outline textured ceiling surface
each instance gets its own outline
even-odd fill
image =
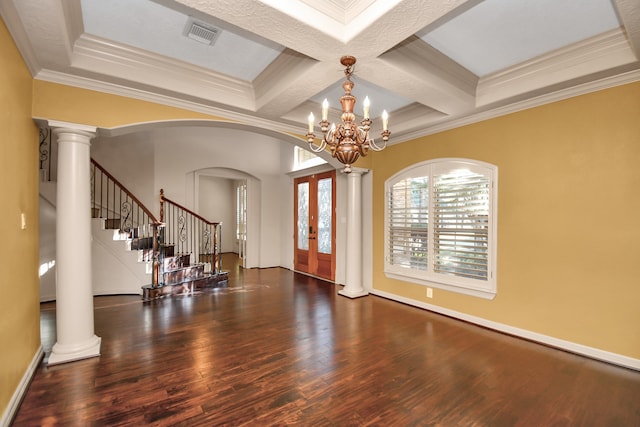
[[[0,12],[35,78],[151,100],[207,112],[260,127],[304,134],[309,111],[319,114],[321,101],[327,97],[331,105],[330,120],[338,120],[344,67],[338,61],[343,54],[357,57],[354,78],[358,115],[365,95],[371,99],[375,132],[383,108],[390,112],[390,126],[395,142],[593,90],[640,79],[640,1],[631,0],[215,0],[0,0]],[[192,23],[216,37],[211,45],[188,36]]]

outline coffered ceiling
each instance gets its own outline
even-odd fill
[[[331,105],[330,120],[338,120],[343,68],[338,59],[345,54],[357,57],[354,76],[357,114],[365,95],[370,97],[374,131],[383,108],[388,110],[394,143],[501,114],[640,79],[640,2],[633,0],[197,0],[0,0],[0,12],[35,78],[158,102],[213,114],[260,127],[304,134],[309,111],[320,112],[320,103],[327,97]]]

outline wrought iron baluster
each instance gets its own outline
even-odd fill
[[[50,157],[51,143],[51,134],[50,129],[46,128],[39,128],[39,135],[40,139],[39,144],[39,169],[44,171],[44,181],[48,181],[51,179],[50,175],[51,155]]]
[[[210,264],[211,268],[206,268],[206,273],[215,275],[222,273],[219,246],[220,238],[220,224],[208,221],[196,213],[166,198],[162,189],[161,191],[160,210],[164,225],[162,242],[166,245],[173,245],[175,256],[189,257],[190,264]]]
[[[102,217],[103,213],[102,211],[103,195],[103,181],[104,175],[101,171],[100,176],[100,208],[99,217]]]
[[[121,205],[122,220],[121,221],[121,230],[129,232],[133,229],[132,212],[132,208],[131,204],[127,198]]]

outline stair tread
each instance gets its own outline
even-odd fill
[[[207,274],[202,277],[192,280],[186,280],[178,283],[164,284],[155,287],[151,284],[142,286],[142,299],[146,301],[176,294],[191,294],[195,289],[206,288],[213,288],[224,287],[228,285],[229,271],[222,271],[220,272],[211,274]]]
[[[205,275],[201,277],[193,279],[185,279],[184,282],[189,282],[191,281],[216,278],[228,276],[229,272],[227,271],[222,271],[218,273],[205,273]],[[176,283],[164,284],[160,284],[156,287],[176,286],[183,282],[178,282]],[[153,284],[142,285],[142,288],[147,289],[154,289]]]
[[[170,269],[166,269],[162,272],[166,273],[179,271],[187,269],[194,267],[203,267],[206,265],[202,263],[198,263],[200,264],[193,264],[188,266],[172,268]]]

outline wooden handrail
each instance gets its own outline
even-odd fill
[[[160,264],[161,224],[153,213],[129,190],[100,164],[92,158],[91,162],[92,196],[92,216],[99,217],[105,220],[105,228],[115,229],[119,227],[120,233],[125,233],[127,239],[131,239],[131,249],[142,250],[142,259],[146,262],[152,262],[152,288],[160,287]],[[136,244],[134,249],[133,244],[135,239]]]
[[[159,224],[160,222],[146,206],[137,199],[133,194],[102,166],[98,162],[91,158],[91,163],[101,171],[105,175],[111,180],[129,197],[134,201],[153,222],[155,224]]]
[[[196,218],[210,225],[214,225],[216,226],[220,224],[220,222],[212,222],[206,219],[198,214],[176,202],[164,196],[164,191],[162,188],[160,191],[161,208],[160,215],[160,222],[164,222],[164,215],[163,202],[168,202],[190,214]]]

